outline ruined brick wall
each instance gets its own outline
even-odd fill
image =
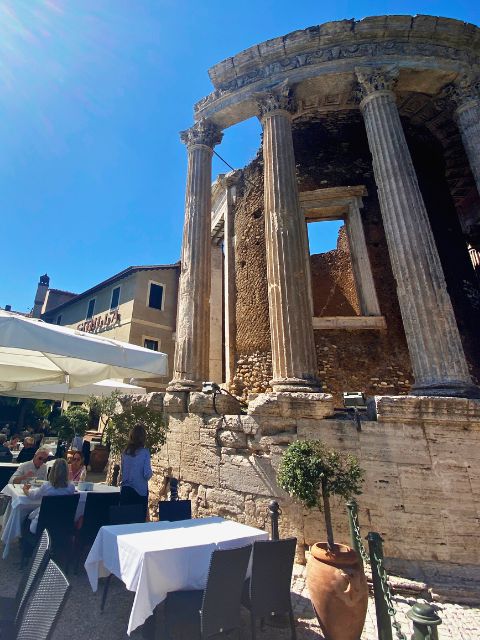
[[[363,217],[365,234],[382,313],[386,317],[387,331],[315,331],[319,376],[326,391],[334,394],[336,402],[340,402],[342,391],[359,389],[369,394],[382,392],[407,393],[412,381],[411,369],[385,239],[364,127],[361,117],[350,113],[322,117],[322,122],[296,121],[294,128],[294,142],[300,191],[337,186],[366,185],[370,196],[364,199]],[[234,384],[235,393],[269,390],[265,382],[270,375],[270,337],[266,272],[263,189],[263,164],[260,153],[246,169],[239,189],[235,212],[237,309],[237,339],[236,350],[238,362]],[[359,311],[346,240],[342,234],[337,250],[311,257],[312,291],[316,310],[324,309],[323,315],[354,315]],[[333,285],[336,291],[336,302],[332,301],[324,306]]]
[[[370,395],[378,393],[403,394],[410,390],[413,378],[396,292],[396,285],[391,268],[365,129],[360,113],[348,111],[322,115],[317,121],[311,115],[294,120],[293,132],[299,191],[341,186],[365,185],[368,192],[361,212],[367,246],[381,312],[386,321],[387,330],[315,330],[318,372],[325,390],[333,394],[338,404],[343,390],[361,390]],[[263,164],[260,153],[246,169],[235,209],[237,309],[237,355],[239,362],[234,383],[235,392],[268,390],[270,344],[266,274],[263,196]],[[471,371],[476,380],[480,376],[480,294],[445,177],[443,151],[429,133],[405,122],[405,130],[434,233]],[[356,315],[359,311],[349,256],[346,250],[346,239],[342,235],[336,250],[311,257],[312,287],[315,315],[331,316]]]
[[[246,395],[248,391],[259,393],[270,389],[268,383],[272,376],[270,332],[266,272],[266,258],[264,220],[263,162],[260,151],[256,158],[244,171],[238,187],[238,195],[235,208],[235,234],[236,238],[235,259],[237,303],[236,308],[236,368],[231,391],[239,396]]]
[[[354,316],[360,314],[360,310],[351,262],[348,240],[344,224],[339,231],[336,249],[320,254],[311,254],[311,276],[314,283],[312,290],[314,316]]]

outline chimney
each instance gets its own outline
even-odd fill
[[[43,307],[49,287],[50,278],[47,274],[43,274],[45,275],[40,276],[39,282],[37,287],[37,291],[35,296],[34,305],[32,312],[32,317],[36,318],[40,318],[41,312],[42,314]]]
[[[5,311],[6,311],[10,312],[11,310],[11,305],[5,305]]]

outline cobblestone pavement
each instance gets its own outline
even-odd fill
[[[105,611],[102,615],[100,609],[101,589],[97,594],[92,593],[84,570],[80,570],[78,576],[70,574],[68,578],[72,586],[68,599],[53,636],[52,640],[127,640],[126,629],[134,594],[127,591],[119,580],[112,579]],[[439,629],[439,640],[480,640],[480,609],[452,604],[438,604],[438,612],[443,622]],[[297,640],[322,640],[322,636],[312,610],[305,583],[305,568],[297,564],[294,569],[294,577],[292,586],[294,611],[297,622]],[[19,565],[19,552],[17,545],[13,545],[12,551],[6,560],[0,560],[0,596],[13,596],[20,578]],[[411,623],[404,615],[416,600],[397,597],[395,601],[403,631],[409,639],[411,632]],[[377,640],[374,605],[370,597],[366,626],[360,640]],[[288,629],[267,626],[265,632],[256,634],[259,640],[286,640],[291,637]],[[249,619],[245,613],[242,640],[250,640]],[[133,640],[143,640],[142,630],[138,629],[129,637]],[[154,640],[161,640],[163,636],[159,623]]]

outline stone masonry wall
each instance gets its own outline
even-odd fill
[[[261,527],[268,526],[267,506],[270,499],[278,499],[282,509],[280,524],[281,536],[296,535],[299,542],[299,558],[303,552],[303,546],[325,538],[322,516],[317,510],[307,511],[277,487],[275,476],[281,456],[287,445],[297,439],[317,438],[332,446],[356,454],[366,473],[363,495],[359,499],[362,536],[371,530],[380,532],[385,541],[386,556],[421,561],[434,561],[480,565],[480,554],[477,542],[480,507],[480,485],[477,472],[480,443],[480,402],[452,398],[382,397],[377,404],[378,421],[364,421],[359,433],[351,420],[332,419],[332,400],[330,396],[302,394],[261,394],[249,404],[249,415],[214,415],[211,400],[201,394],[190,394],[190,409],[202,410],[201,414],[185,413],[186,405],[168,393],[164,403],[169,416],[170,431],[166,445],[154,461],[155,475],[151,495],[154,500],[166,496],[166,476],[178,476],[180,497],[192,499],[194,516],[216,514]],[[344,506],[334,502],[334,529],[338,541],[349,542],[348,526]]]

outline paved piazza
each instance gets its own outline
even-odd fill
[[[104,614],[100,614],[100,593],[94,594],[91,590],[85,573],[82,569],[77,577],[71,572],[68,577],[72,587],[68,600],[51,640],[83,640],[87,637],[91,640],[127,640],[126,628],[134,594],[127,591],[119,580],[112,580]],[[480,608],[470,607],[443,603],[438,605],[438,612],[443,621],[439,634],[440,640],[478,640],[480,633]],[[293,600],[298,640],[319,640],[323,638],[313,614],[305,584],[305,568],[301,565],[295,565],[293,584]],[[2,596],[14,595],[20,576],[18,567],[20,555],[16,544],[7,560],[0,560],[0,592]],[[411,598],[397,597],[395,601],[404,633],[410,638],[411,626],[405,614],[415,601]],[[366,624],[361,640],[377,640],[373,598],[370,598]],[[259,633],[258,638],[262,640],[288,640],[290,636],[287,629],[266,626],[266,633]],[[249,640],[250,636],[248,615],[245,614],[242,640]],[[133,640],[141,640],[143,636],[141,630],[137,630],[129,637]],[[154,640],[161,640],[162,634],[158,632]]]

